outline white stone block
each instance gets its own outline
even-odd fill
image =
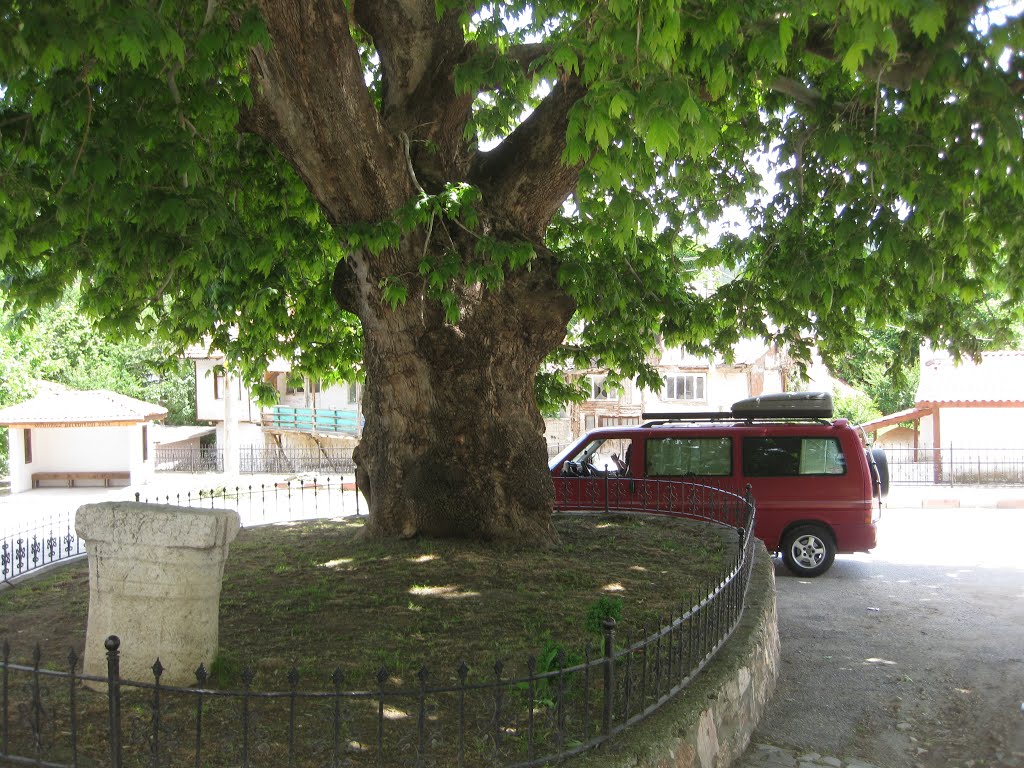
[[[228,547],[239,531],[239,515],[233,510],[201,509],[130,502],[109,502],[80,506],[76,518],[76,530],[87,546],[90,580],[90,599],[83,673],[105,678],[108,667],[103,643],[110,634],[120,637],[120,672],[122,679],[153,682],[152,666],[158,657],[164,670],[161,681],[165,685],[192,685],[200,662],[209,669],[218,648],[219,597]]]

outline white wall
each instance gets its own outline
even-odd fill
[[[875,440],[874,445],[884,449],[912,449],[914,446],[914,440],[915,434],[913,429],[899,426],[879,431]]]
[[[59,428],[35,427],[31,429],[32,463],[24,465],[24,429],[10,428],[10,461],[12,493],[30,490],[32,486],[31,474],[39,472],[82,471],[129,471],[131,484],[142,484],[150,480],[155,469],[155,458],[151,424],[145,431],[148,443],[147,458],[143,459],[143,424],[117,427],[89,427]]]
[[[942,408],[940,414],[940,431],[941,447],[945,448],[952,444],[954,448],[983,448],[1024,449],[1024,408],[999,408],[980,407],[976,408]],[[934,447],[934,430],[931,418],[921,420],[921,447]]]
[[[222,360],[201,359],[195,361],[196,369],[196,402],[197,420],[219,422],[224,420],[224,409],[223,392],[221,398],[215,398],[215,384],[214,369]],[[259,422],[261,418],[259,405],[252,401],[248,389],[244,387],[236,376],[228,376],[230,389],[235,401],[238,405],[235,410],[239,421]]]
[[[260,448],[264,447],[266,443],[266,436],[259,424],[246,422],[238,422],[238,430],[235,443],[239,448],[243,448],[253,446]],[[219,448],[223,448],[225,444],[224,437],[224,425],[222,421],[216,425],[216,443]]]
[[[693,401],[666,399],[664,388],[654,392],[644,392],[644,410],[655,411],[669,411],[674,412],[727,410],[734,402],[748,397],[749,382],[746,370],[729,367],[713,367],[709,369],[698,370],[690,369],[671,370],[663,367],[660,371],[663,375],[680,375],[692,373],[705,373],[705,399],[701,401]],[[770,378],[766,375],[766,385]]]
[[[358,401],[361,395],[361,386],[355,383],[349,384],[334,384],[316,394],[316,404],[317,408],[353,411],[358,411]],[[357,403],[349,403],[349,394],[350,388],[355,388],[357,397]]]

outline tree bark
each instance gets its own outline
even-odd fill
[[[550,544],[556,537],[551,525],[552,485],[547,466],[543,423],[533,393],[534,378],[546,353],[561,341],[575,305],[558,287],[551,270],[542,267],[514,274],[497,293],[476,287],[458,326],[448,323],[427,297],[414,297],[396,309],[360,296],[366,376],[362,405],[366,425],[355,455],[358,485],[368,500],[370,535],[392,537],[423,535]],[[348,263],[339,265],[334,287],[348,302]]]
[[[533,380],[545,356],[562,341],[575,304],[558,286],[556,259],[541,246],[548,224],[576,183],[580,169],[561,165],[569,110],[586,93],[578,77],[566,77],[500,147],[483,154],[464,135],[474,95],[455,92],[455,68],[470,54],[455,10],[437,16],[434,0],[357,0],[352,4],[315,0],[298,3],[260,0],[273,44],[252,52],[253,103],[239,126],[270,141],[294,165],[335,227],[386,220],[417,193],[439,191],[446,182],[470,182],[483,192],[480,233],[415,231],[403,233],[401,244],[377,254],[356,251],[336,266],[331,289],[339,307],[360,317],[364,342],[364,433],[355,455],[358,483],[369,501],[369,533],[379,536],[436,536],[548,543],[556,538],[550,522],[553,494]],[[508,273],[500,289],[457,284],[461,317],[453,324],[419,278],[418,265],[425,255],[443,257],[442,248],[457,251],[464,265],[476,261],[475,238],[484,235],[501,240],[532,243],[539,256],[527,268]],[[379,112],[363,78],[361,55],[350,30],[356,25],[372,40],[380,61]],[[383,300],[381,286],[386,279],[400,279],[408,291],[408,300],[395,308]]]

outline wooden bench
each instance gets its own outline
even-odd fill
[[[66,482],[68,487],[75,487],[75,482],[79,480],[103,480],[103,487],[109,487],[111,480],[122,480],[130,482],[130,472],[124,471],[71,471],[67,472],[38,472],[32,474],[32,488],[38,488],[41,481],[61,480]]]

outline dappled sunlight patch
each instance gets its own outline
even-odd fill
[[[409,593],[415,596],[426,597],[435,597],[447,599],[458,599],[476,597],[480,597],[480,593],[473,591],[461,591],[461,587],[454,585],[435,586],[423,585],[415,585],[409,589]]]
[[[865,660],[865,663],[874,665],[889,666],[893,666],[897,664],[897,662],[880,658],[874,657]]]
[[[622,592],[626,590],[621,583],[615,582],[613,583],[609,583],[602,587],[602,591],[607,592]]]
[[[414,557],[408,558],[408,562],[416,564],[421,564],[431,562],[439,559],[437,555],[431,554],[424,554]]]
[[[639,572],[648,572],[648,569],[646,567],[638,565],[632,565],[634,566],[630,566],[630,570],[636,571]]]
[[[345,566],[351,565],[355,560],[352,558],[340,558],[320,564],[320,567],[331,569],[339,569]]]
[[[609,522],[604,523],[596,524],[595,529],[599,530],[604,529],[615,527],[613,523]]]
[[[384,705],[383,712],[384,719],[391,721],[397,721],[406,719],[410,717],[409,713],[396,707],[389,705]]]

